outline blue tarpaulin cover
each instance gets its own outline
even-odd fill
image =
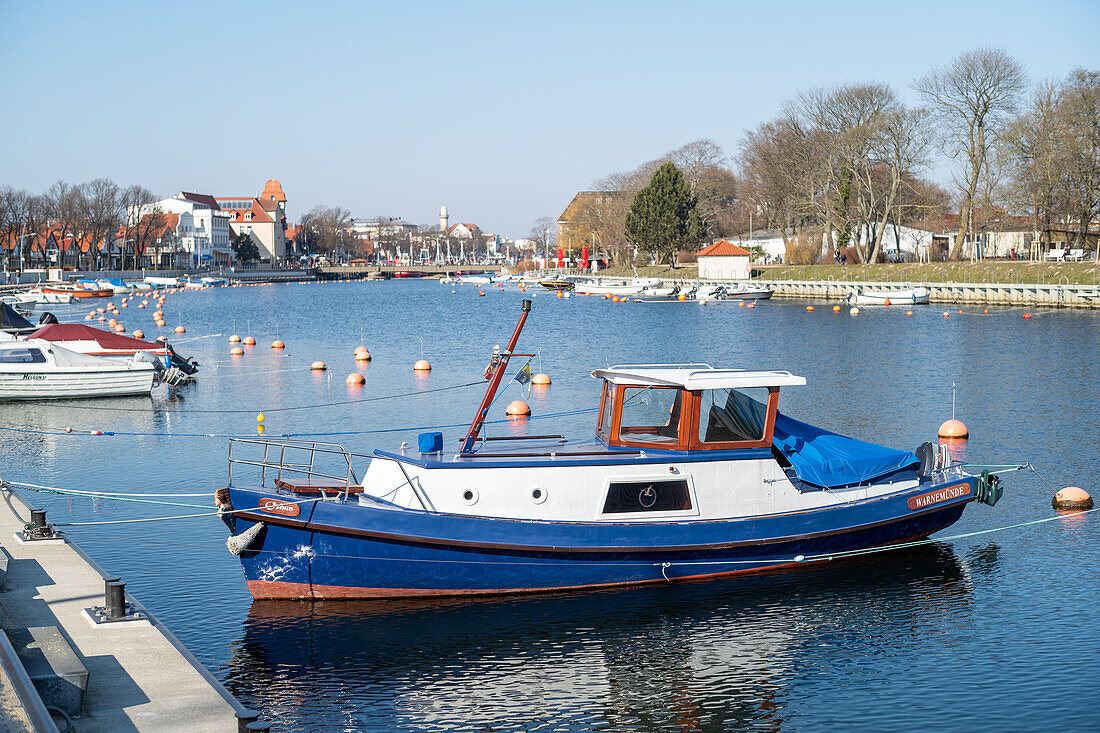
[[[913,452],[889,448],[844,436],[810,425],[781,414],[776,414],[772,444],[786,457],[802,481],[825,488],[831,488],[867,482],[904,468],[919,466],[919,460]]]

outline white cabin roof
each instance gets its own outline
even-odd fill
[[[614,384],[681,387],[690,390],[732,388],[798,386],[807,384],[805,378],[786,371],[757,371],[738,369],[719,369],[706,364],[682,364],[615,365],[607,368],[594,370],[591,374],[594,378],[606,380]]]

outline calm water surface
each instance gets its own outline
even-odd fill
[[[250,601],[238,561],[224,549],[225,527],[215,518],[71,528],[75,540],[162,619],[241,700],[275,718],[282,731],[427,730],[499,731],[952,730],[1097,730],[1100,712],[1092,693],[1100,679],[1099,516],[1089,515],[788,572],[636,589],[473,601],[300,603]],[[415,281],[219,289],[170,295],[164,308],[169,327],[182,323],[189,329],[179,350],[204,363],[198,382],[172,398],[0,406],[0,426],[39,432],[0,431],[3,478],[64,487],[148,493],[211,493],[226,482],[226,438],[206,435],[256,435],[255,412],[265,410],[267,435],[345,433],[318,438],[361,452],[414,440],[419,427],[468,422],[482,393],[475,387],[422,395],[424,391],[478,380],[493,344],[505,342],[518,316],[522,294]],[[533,431],[590,436],[595,418],[591,412],[542,421],[536,416],[595,407],[599,387],[587,372],[610,363],[704,361],[719,366],[787,369],[808,378],[808,386],[783,391],[784,412],[837,431],[897,447],[916,448],[951,414],[951,380],[958,381],[958,414],[972,430],[966,457],[984,463],[1032,462],[1053,486],[1082,485],[1096,495],[1100,462],[1094,441],[1100,418],[1100,313],[1040,311],[1028,322],[1018,310],[967,308],[944,319],[942,307],[866,309],[855,319],[820,302],[813,314],[799,301],[768,301],[751,310],[728,304],[617,304],[594,298],[557,299],[540,292],[519,347],[542,352],[535,370],[550,373],[555,384],[529,398],[536,418],[524,425],[491,425],[491,433]],[[1008,474],[1005,499],[995,508],[972,505],[947,537],[1051,516],[1051,488],[1032,473]],[[56,522],[99,521],[191,513],[190,508],[29,495]],[[260,344],[235,361],[228,356],[227,335],[252,333]],[[290,411],[272,409],[405,393],[411,397]],[[120,321],[154,334],[151,311],[129,308]],[[410,365],[423,354],[435,366],[429,377],[414,377]],[[365,387],[349,392],[343,377],[357,369],[367,377]],[[375,359],[357,367],[350,352],[363,342]],[[64,434],[64,428],[120,432],[113,437]],[[522,397],[514,384],[491,416],[500,420],[507,400]],[[266,347],[277,334],[289,347],[281,354]],[[331,365],[324,375],[306,369],[317,358]],[[209,505],[207,496],[166,501]],[[463,430],[443,430],[452,446]]]

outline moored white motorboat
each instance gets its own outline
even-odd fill
[[[573,287],[578,294],[587,295],[640,295],[649,288],[655,288],[661,285],[660,279],[652,278],[644,278],[638,277],[629,279],[601,278],[585,278],[576,280]]]
[[[741,283],[733,288],[726,288],[724,295],[725,298],[735,300],[762,300],[771,298],[774,294],[774,290],[764,287],[758,286],[754,287],[746,283]]]
[[[26,293],[14,293],[0,296],[0,302],[1,302],[11,307],[24,316],[32,314],[37,303],[37,301],[35,297]]]
[[[133,287],[127,284],[119,278],[108,278],[104,279],[99,279],[94,282],[101,288],[112,290],[115,295],[125,295],[133,292]]]
[[[614,366],[592,372],[602,387],[595,439],[575,443],[554,435],[519,437],[481,435],[486,415],[505,376],[531,303],[524,300],[523,314],[504,351],[495,351],[487,371],[489,386],[459,447],[445,450],[442,432],[422,433],[417,445],[367,456],[313,443],[246,439],[230,441],[229,485],[214,496],[232,535],[228,547],[241,558],[249,590],[255,598],[380,598],[532,592],[696,579],[811,564],[842,554],[925,537],[955,523],[972,500],[994,505],[1002,492],[995,477],[967,475],[928,442],[914,454],[852,439],[795,420],[778,412],[779,390],[806,383],[788,372],[713,368],[704,364]],[[241,471],[256,471],[259,484],[249,483]],[[359,475],[354,465],[368,460],[370,465]],[[321,467],[326,458],[341,468]]]
[[[847,302],[852,305],[920,305],[929,304],[930,294],[927,288],[921,287],[900,289],[893,291],[879,291],[856,289],[847,296]]]
[[[40,304],[70,304],[74,299],[73,295],[69,292],[48,291],[41,288],[36,288],[29,291],[27,295],[33,298],[35,303]]]
[[[0,341],[0,401],[105,397],[150,394],[157,371],[155,364],[136,357],[128,361],[118,361],[77,353],[40,339]]]

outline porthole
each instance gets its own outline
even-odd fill
[[[545,502],[547,497],[547,493],[545,489],[539,488],[534,488],[531,492],[531,498],[534,504],[541,504]]]
[[[476,490],[472,489],[465,489],[462,494],[462,500],[468,505],[472,505],[476,503],[478,499],[478,494]]]

